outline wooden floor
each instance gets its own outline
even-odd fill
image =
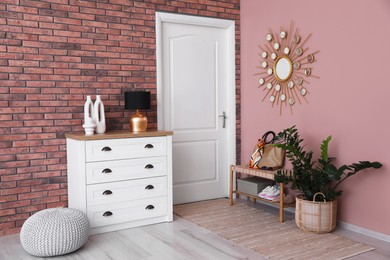
[[[174,216],[174,221],[171,223],[165,223],[130,229],[102,234],[91,236],[85,246],[73,253],[65,256],[50,258],[55,260],[70,259],[94,260],[151,259],[167,260],[180,259],[219,259],[223,260],[234,259],[263,259],[258,254],[225,239],[178,216]],[[390,243],[385,242],[368,237],[346,230],[337,229],[335,233],[356,241],[368,244],[374,246],[377,250],[369,252],[350,258],[354,260],[362,260],[366,259],[375,260],[390,259]],[[10,236],[0,237],[0,259],[5,260],[20,259],[24,260],[33,259],[44,259],[42,258],[32,257],[25,252],[20,244],[19,235],[12,235]],[[264,209],[277,215],[278,210],[258,203],[246,202],[256,207]],[[287,213],[285,218],[290,219],[294,218],[293,214]]]

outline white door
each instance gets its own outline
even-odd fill
[[[234,163],[235,155],[234,135],[235,131],[235,121],[234,46],[234,22],[223,20],[171,14],[159,13],[156,20],[160,24],[157,28],[158,106],[158,120],[159,130],[174,130],[173,141],[173,200],[174,204],[184,203],[215,198],[226,197],[228,193],[228,182],[229,164]]]

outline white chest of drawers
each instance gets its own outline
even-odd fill
[[[69,207],[81,210],[87,214],[91,228],[91,234],[95,234],[162,222],[173,221],[172,192],[172,132],[156,131],[139,133],[123,132],[115,132],[90,136],[86,136],[82,134],[67,134],[67,148],[68,202]]]

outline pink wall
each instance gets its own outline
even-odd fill
[[[242,162],[246,162],[258,137],[268,130],[278,131],[295,124],[306,142],[308,148],[318,152],[321,140],[331,134],[333,138],[330,148],[330,155],[337,157],[338,164],[347,164],[361,160],[381,161],[384,166],[380,170],[363,172],[345,182],[343,186],[344,193],[339,202],[339,219],[345,222],[385,234],[390,235],[390,176],[389,169],[390,159],[389,155],[390,145],[390,87],[389,83],[390,69],[390,1],[386,0],[369,1],[365,0],[320,0],[316,1],[308,0],[242,0],[241,5],[241,75],[242,150],[241,157]],[[295,105],[293,116],[286,109],[280,117],[278,109],[272,108],[268,101],[261,102],[264,93],[258,87],[258,76],[252,75],[258,72],[259,52],[257,45],[264,45],[268,27],[278,32],[281,25],[288,29],[292,19],[299,28],[302,36],[313,34],[307,45],[312,51],[320,50],[312,73],[322,78],[310,80],[308,100],[309,104]]]

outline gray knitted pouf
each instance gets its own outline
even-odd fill
[[[82,247],[87,241],[89,234],[89,223],[85,214],[79,210],[67,208],[54,208],[42,210],[36,213],[26,220],[22,227],[20,235],[21,243],[24,249],[30,254],[36,256],[56,256],[70,253]]]

